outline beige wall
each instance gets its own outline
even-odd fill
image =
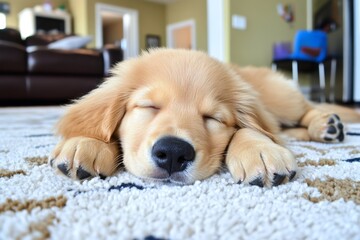
[[[196,31],[196,39],[197,37],[196,46],[199,51],[200,50],[207,51],[207,7],[206,0],[181,0],[174,3],[168,4],[166,7],[166,25],[191,19],[195,19]]]
[[[292,41],[295,33],[299,29],[306,29],[306,0],[289,0],[285,1],[273,0],[231,0],[230,5],[230,15],[235,14],[245,16],[247,20],[247,26],[246,30],[242,30],[230,29],[230,60],[235,63],[242,65],[270,66],[272,58],[272,47],[273,43],[281,41]],[[295,21],[290,24],[281,19],[277,12],[276,5],[281,2],[291,3],[295,11]]]
[[[42,0],[10,0],[6,1],[10,4],[10,13],[7,17],[7,27],[15,28],[18,29],[18,13],[25,8],[33,7],[37,5],[40,5],[45,2]],[[65,5],[67,8],[68,4],[68,0],[52,0],[53,6],[55,8],[59,7],[61,5]]]
[[[88,30],[87,32],[88,27],[87,14],[87,0],[68,0],[69,6],[69,11],[72,17],[73,28],[73,32],[76,34],[81,35],[88,35]]]

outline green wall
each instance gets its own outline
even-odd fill
[[[206,0],[178,0],[177,2],[166,5],[166,25],[193,19],[195,20],[196,30],[196,39],[197,37],[196,46],[199,51],[200,50],[207,51],[207,7]]]
[[[275,42],[292,41],[295,34],[298,29],[306,29],[306,0],[289,0],[285,1],[273,0],[231,0],[230,5],[230,17],[234,14],[245,16],[247,20],[247,28],[244,30],[239,30],[231,28],[230,33],[230,61],[241,65],[270,66],[272,58],[272,46]],[[277,13],[277,4],[282,2],[292,4],[295,11],[295,19],[293,23],[289,24],[284,21]]]

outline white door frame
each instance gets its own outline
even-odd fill
[[[174,42],[173,33],[174,31],[180,28],[189,27],[191,28],[191,49],[195,50],[196,48],[196,24],[194,19],[190,19],[190,20],[183,21],[167,25],[167,47],[170,48],[174,48],[175,46]]]
[[[225,38],[226,40],[225,33],[225,1],[213,0],[207,0],[207,20],[208,54],[213,57],[221,61],[226,62],[226,49]]]
[[[123,28],[124,38],[126,43],[126,47],[124,53],[124,59],[126,59],[138,56],[139,52],[139,28],[138,11],[133,9],[126,8],[100,3],[95,3],[95,25],[96,33],[95,31],[96,41],[96,47],[100,49],[103,45],[103,40],[102,21],[101,12],[111,12],[123,16]]]
[[[353,76],[354,82],[354,86],[353,91],[354,99],[352,99],[356,102],[360,102],[360,42],[359,44],[360,38],[360,29],[359,31],[360,25],[360,5],[359,1],[354,1],[354,68],[353,66],[354,72],[354,78]]]

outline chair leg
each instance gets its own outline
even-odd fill
[[[297,61],[292,61],[292,77],[297,86],[298,86],[298,65]]]
[[[336,73],[337,61],[335,58],[331,60],[331,67],[330,84],[330,100],[331,102],[335,102],[335,87]]]
[[[321,102],[325,102],[326,98],[325,97],[325,72],[324,63],[319,63],[319,81],[321,92]]]
[[[277,64],[273,63],[271,65],[272,72],[273,70],[274,72],[277,71]]]

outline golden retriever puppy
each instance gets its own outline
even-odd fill
[[[69,106],[65,115],[57,125],[58,134],[62,135],[62,141],[58,144],[49,160],[54,169],[74,179],[84,179],[93,176],[105,177],[114,174],[123,163],[126,170],[138,177],[171,181],[175,183],[190,184],[197,180],[204,179],[216,173],[224,161],[236,182],[260,186],[275,186],[290,180],[296,175],[297,165],[293,155],[279,140],[280,126],[299,127],[288,132],[299,137],[321,142],[338,142],[344,140],[343,125],[337,115],[315,109],[288,80],[281,75],[264,68],[245,68],[224,64],[200,52],[183,50],[156,49],[137,58],[119,63],[113,70],[113,75],[96,89]]]

